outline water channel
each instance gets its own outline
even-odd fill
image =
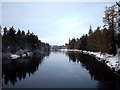
[[[77,52],[73,52],[53,51],[55,52],[51,52],[44,55],[40,55],[36,57],[28,58],[20,58],[16,60],[12,60],[12,62],[7,63],[3,63],[2,69],[3,69],[2,73],[3,83],[3,88],[112,88],[120,90],[120,80],[115,74],[110,71],[106,65],[100,62],[94,58],[94,57]]]

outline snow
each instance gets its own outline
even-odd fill
[[[24,53],[21,55],[17,54],[19,53],[15,54],[10,54],[10,58],[12,59],[16,59],[22,57],[29,57],[33,55],[33,53],[31,52],[27,52],[26,51],[27,55]]]
[[[109,61],[107,64],[109,67],[114,68],[115,68],[115,71],[120,70],[120,62],[119,58],[120,60],[120,55],[118,53],[117,55],[113,57],[110,57],[106,60]]]
[[[23,54],[22,57],[26,57],[26,54]]]
[[[112,55],[105,53],[107,54],[103,54],[99,52],[88,52],[89,54],[94,55],[96,56],[94,57],[101,58],[98,60],[102,61],[100,60],[107,60],[105,61],[107,65],[111,68],[114,68],[115,70],[116,71],[120,69],[120,63],[119,59],[120,57],[118,53],[116,56],[112,56]]]
[[[28,57],[29,56],[32,56],[34,54],[31,52],[27,52]]]
[[[116,56],[111,55],[107,53],[95,52],[89,51],[85,51],[74,49],[68,49],[66,50],[65,48],[65,51],[75,51],[82,52],[82,53],[94,56],[96,59],[100,61],[105,60],[106,65],[112,69],[114,68],[115,71],[120,70],[120,54],[116,54]],[[118,50],[119,52],[120,50],[120,49]],[[62,51],[64,51],[63,49]]]
[[[21,56],[19,56],[15,54],[11,54],[10,58],[11,56],[11,59],[16,59],[20,57]]]

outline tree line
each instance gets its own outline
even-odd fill
[[[115,21],[117,21],[116,18],[116,5],[114,5],[110,7],[106,7],[105,10],[105,16],[103,17],[103,21],[105,24],[102,30],[100,27],[95,28],[97,29],[93,31],[92,28],[92,26],[90,26],[88,34],[86,34],[77,39],[73,38],[70,40],[69,38],[69,43],[67,45],[68,49],[74,49],[85,50],[98,52],[99,51],[103,53],[107,53],[111,54],[116,55],[117,51],[117,48],[120,48],[120,32],[119,34],[116,30],[117,26],[116,28],[117,25],[115,24],[119,23]]]
[[[7,27],[5,27],[3,28],[2,41],[2,52],[8,52],[15,53],[17,51],[21,49],[25,50],[26,49],[30,51],[34,51],[38,49],[42,51],[48,51],[50,49],[50,45],[47,43],[45,43],[38,39],[38,36],[36,35],[32,32],[32,34],[28,29],[28,31],[26,34],[24,30],[19,30],[21,29],[16,30],[12,25],[12,28],[11,26],[8,30]]]

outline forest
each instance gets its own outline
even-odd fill
[[[12,25],[12,28],[11,26],[8,30],[7,27],[5,27],[3,28],[2,41],[2,52],[5,53],[9,53],[7,52],[14,53],[19,50],[21,50],[19,49],[25,50],[25,49],[29,51],[36,52],[39,48],[40,52],[42,52],[49,51],[50,47],[51,46],[47,43],[45,43],[38,39],[38,36],[33,33],[33,32],[31,33],[29,29],[27,33],[26,34],[24,30],[19,30],[21,29],[16,30]]]
[[[104,24],[103,28],[102,29],[99,25],[95,30],[93,30],[91,24],[90,26],[88,34],[86,34],[82,36],[81,37],[76,39],[76,38],[69,39],[69,43],[67,44],[66,44],[69,50],[70,49],[75,49],[84,50],[97,52],[99,51],[103,53],[107,53],[112,54],[115,56],[117,52],[117,49],[120,48],[120,33],[118,29],[118,27],[120,27],[119,23],[120,21],[118,18],[118,12],[119,12],[117,8],[116,10],[116,5],[112,5],[114,6],[107,7],[105,8],[103,20]]]

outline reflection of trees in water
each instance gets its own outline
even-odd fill
[[[111,87],[109,88],[115,87],[115,88],[119,86],[119,90],[120,88],[120,78],[113,73],[112,73],[110,69],[108,69],[108,67],[104,64],[96,60],[94,57],[80,53],[74,52],[68,52],[65,54],[69,56],[69,60],[75,62],[79,63],[80,62],[83,67],[86,68],[86,69],[89,73],[91,77],[91,79],[97,80],[98,82],[98,87],[102,88],[100,87],[106,88],[104,87],[108,88]]]
[[[2,83],[8,84],[8,82],[11,82],[14,86],[15,84],[17,81],[17,80],[21,80],[26,78],[26,75],[29,75],[30,77],[30,75],[35,73],[38,69],[40,63],[41,64],[43,60],[43,59],[45,56],[49,56],[49,52],[47,52],[47,53],[35,55],[33,57],[29,58],[21,58],[14,60],[10,63],[4,64],[3,62],[2,66],[2,70],[3,78],[4,82]]]

